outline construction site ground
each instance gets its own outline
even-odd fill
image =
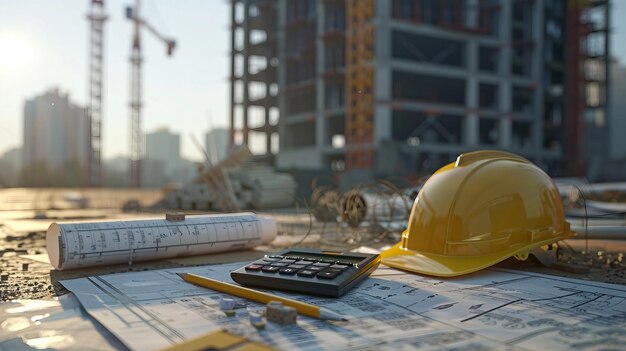
[[[59,284],[61,280],[94,275],[195,265],[211,264],[254,260],[269,251],[277,251],[287,247],[319,247],[345,251],[364,246],[378,248],[394,244],[399,238],[399,233],[389,233],[365,225],[358,228],[350,228],[338,223],[320,223],[306,209],[295,208],[261,212],[260,215],[275,218],[279,234],[271,244],[251,250],[136,263],[132,265],[115,265],[63,271],[56,270],[46,261],[45,232],[51,222],[69,220],[130,218],[163,216],[164,212],[123,213],[117,209],[79,209],[39,203],[37,210],[28,205],[28,200],[6,197],[6,191],[0,191],[0,250],[0,300],[5,301],[20,299],[40,299],[67,294],[66,290]],[[626,241],[591,240],[573,239],[560,244],[557,268],[544,266],[532,259],[522,262],[511,259],[498,264],[502,267],[602,282],[626,285],[626,273],[623,256],[626,251]],[[133,195],[120,196],[117,202],[123,202]]]

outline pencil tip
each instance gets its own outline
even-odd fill
[[[180,273],[178,272],[176,273],[179,277],[184,278],[184,275],[187,273]]]

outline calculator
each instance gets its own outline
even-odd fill
[[[289,249],[272,255],[268,255],[243,267],[231,272],[231,277],[234,281],[243,285],[279,290],[284,290],[316,295],[335,297],[341,296],[367,277],[371,272],[377,268],[380,262],[380,256],[376,254],[369,254],[346,252],[338,252],[315,249]]]

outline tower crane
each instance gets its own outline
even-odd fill
[[[90,132],[90,140],[91,144],[88,171],[88,184],[91,186],[98,186],[102,185],[101,148],[102,142],[102,117],[103,95],[103,83],[104,77],[103,73],[104,61],[103,49],[104,39],[104,24],[108,17],[105,11],[105,7],[104,0],[91,0],[90,7],[90,11],[87,15],[90,25],[89,64],[89,84],[88,88],[89,98],[88,110],[91,123]]]
[[[126,9],[126,17],[133,22],[134,28],[132,43],[132,52],[130,57],[131,69],[131,86],[130,109],[130,182],[131,186],[136,187],[141,186],[141,161],[143,157],[143,140],[141,124],[142,96],[142,62],[141,29],[144,28],[154,36],[165,44],[167,56],[172,56],[174,50],[176,46],[175,40],[165,37],[144,19],[140,15],[140,10],[141,0],[136,0],[134,8],[129,5]]]

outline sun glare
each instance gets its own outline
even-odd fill
[[[32,62],[33,56],[33,47],[29,39],[19,34],[4,32],[0,32],[0,70],[10,73],[11,71],[15,71],[23,68],[27,66]]]

